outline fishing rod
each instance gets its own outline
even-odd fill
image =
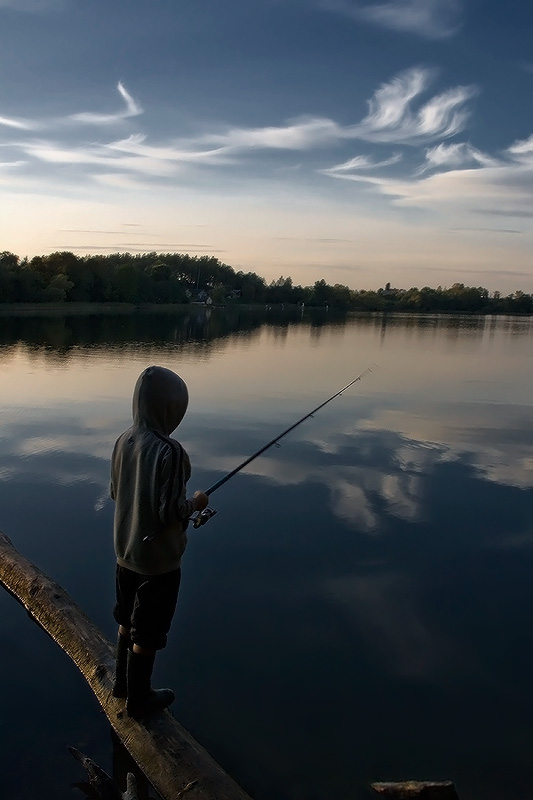
[[[372,372],[371,367],[368,367],[349,383],[309,412],[303,416],[251,455],[236,467],[217,481],[205,491],[205,495],[209,496],[222,486],[245,467],[263,453],[271,447],[275,445],[285,436],[306,420],[312,417],[318,411],[334,399],[341,395],[354,384],[362,379],[367,373]],[[202,511],[197,513],[192,519],[193,527],[198,528],[205,524],[218,512],[208,507]]]

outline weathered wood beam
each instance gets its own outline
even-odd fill
[[[451,781],[438,782],[428,781],[406,781],[404,782],[380,782],[372,784],[372,788],[378,793],[388,798],[394,798],[394,800],[459,800],[454,785]]]
[[[127,773],[127,784],[125,792],[120,792],[112,778],[90,758],[86,756],[74,747],[68,747],[69,751],[84,768],[87,774],[87,781],[79,782],[73,785],[84,792],[85,796],[94,800],[138,800],[137,785],[135,777],[132,773]]]
[[[165,800],[172,800],[184,796],[189,800],[251,800],[242,788],[220,767],[203,747],[166,711],[154,716],[149,724],[140,724],[126,715],[124,700],[114,698],[111,693],[114,670],[114,649],[110,642],[71,599],[64,589],[48,577],[32,563],[18,553],[7,536],[0,532],[0,582],[26,609],[30,615],[72,659],[89,684],[116,734],[154,787]]]

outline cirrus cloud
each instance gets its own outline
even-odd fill
[[[271,125],[260,128],[234,127],[216,132],[205,132],[194,138],[178,137],[169,141],[150,143],[146,134],[138,132],[106,142],[82,141],[73,142],[64,135],[66,121],[93,126],[97,124],[108,126],[142,114],[142,109],[121,82],[117,88],[125,103],[125,109],[114,114],[84,112],[47,123],[48,128],[55,131],[57,137],[38,140],[32,137],[9,143],[15,158],[20,154],[27,158],[51,164],[96,166],[102,175],[107,174],[116,185],[120,184],[119,175],[135,173],[145,177],[171,177],[195,166],[239,166],[245,156],[254,156],[262,151],[308,152],[340,145],[349,140],[413,146],[453,136],[465,126],[469,113],[467,102],[476,91],[471,87],[453,87],[423,100],[436,73],[428,68],[414,67],[397,75],[380,86],[368,102],[368,112],[360,121],[346,126],[326,117],[301,117],[279,125]],[[398,152],[384,159],[357,156],[325,170],[326,174],[348,176],[357,170],[386,167],[400,161],[402,154]],[[36,123],[18,122],[16,126],[22,131],[44,127]]]
[[[412,33],[430,39],[441,39],[449,37],[456,33],[461,28],[462,4],[459,0],[390,0],[386,2],[363,3],[352,0],[322,0],[321,5],[328,9],[346,14],[356,20],[373,24],[403,32]]]
[[[302,117],[289,121],[286,125],[257,128],[234,128],[218,133],[205,135],[199,140],[200,144],[222,147],[235,151],[246,149],[268,149],[307,150],[341,140],[356,139],[377,143],[417,144],[455,135],[463,130],[471,112],[465,105],[477,94],[474,86],[461,86],[453,87],[435,95],[413,107],[422,94],[427,91],[435,75],[435,71],[424,67],[414,67],[400,73],[389,81],[382,84],[368,101],[368,113],[361,121],[352,125],[343,126],[328,118]]]
[[[106,125],[116,123],[131,117],[137,116],[143,113],[143,109],[133,98],[124,87],[123,83],[119,81],[117,88],[125,103],[125,110],[111,114],[103,114],[92,112],[82,112],[70,116],[69,120],[76,122],[92,124],[102,124]]]
[[[446,144],[442,143],[432,148],[426,150],[425,156],[426,160],[426,164],[419,170],[422,172],[432,168],[445,168],[443,167],[456,168],[471,163],[483,166],[498,166],[498,161],[492,157],[482,152],[468,143],[462,143]]]
[[[23,131],[28,131],[36,129],[37,125],[31,121],[22,119],[11,118],[0,116],[0,126],[3,126]]]

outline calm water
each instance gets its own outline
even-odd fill
[[[18,549],[66,588],[109,637],[114,639],[113,602],[112,504],[107,495],[110,451],[117,435],[130,424],[130,397],[138,373],[152,362],[180,371],[190,387],[191,407],[177,434],[194,463],[190,491],[208,486],[275,435],[373,363],[374,372],[322,410],[212,496],[218,516],[189,539],[179,607],[168,645],[156,664],[156,682],[176,688],[175,715],[256,800],[343,800],[372,797],[367,788],[371,780],[454,779],[462,800],[527,800],[533,779],[532,625],[533,601],[533,322],[526,318],[361,317],[344,320],[276,316],[196,310],[184,315],[0,319],[0,526]],[[0,591],[1,712],[0,723],[0,796],[19,799],[81,797],[69,784],[83,777],[65,747],[74,745],[110,771],[111,747],[107,722],[76,668],[6,592]]]

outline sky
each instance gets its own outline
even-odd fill
[[[533,291],[533,2],[519,0],[225,0],[0,0],[0,249],[29,257],[65,249],[80,254],[158,251],[214,256],[238,270],[257,272],[268,281],[290,275],[296,284],[309,285],[320,279],[354,288],[449,286],[457,282],[504,292]]]

